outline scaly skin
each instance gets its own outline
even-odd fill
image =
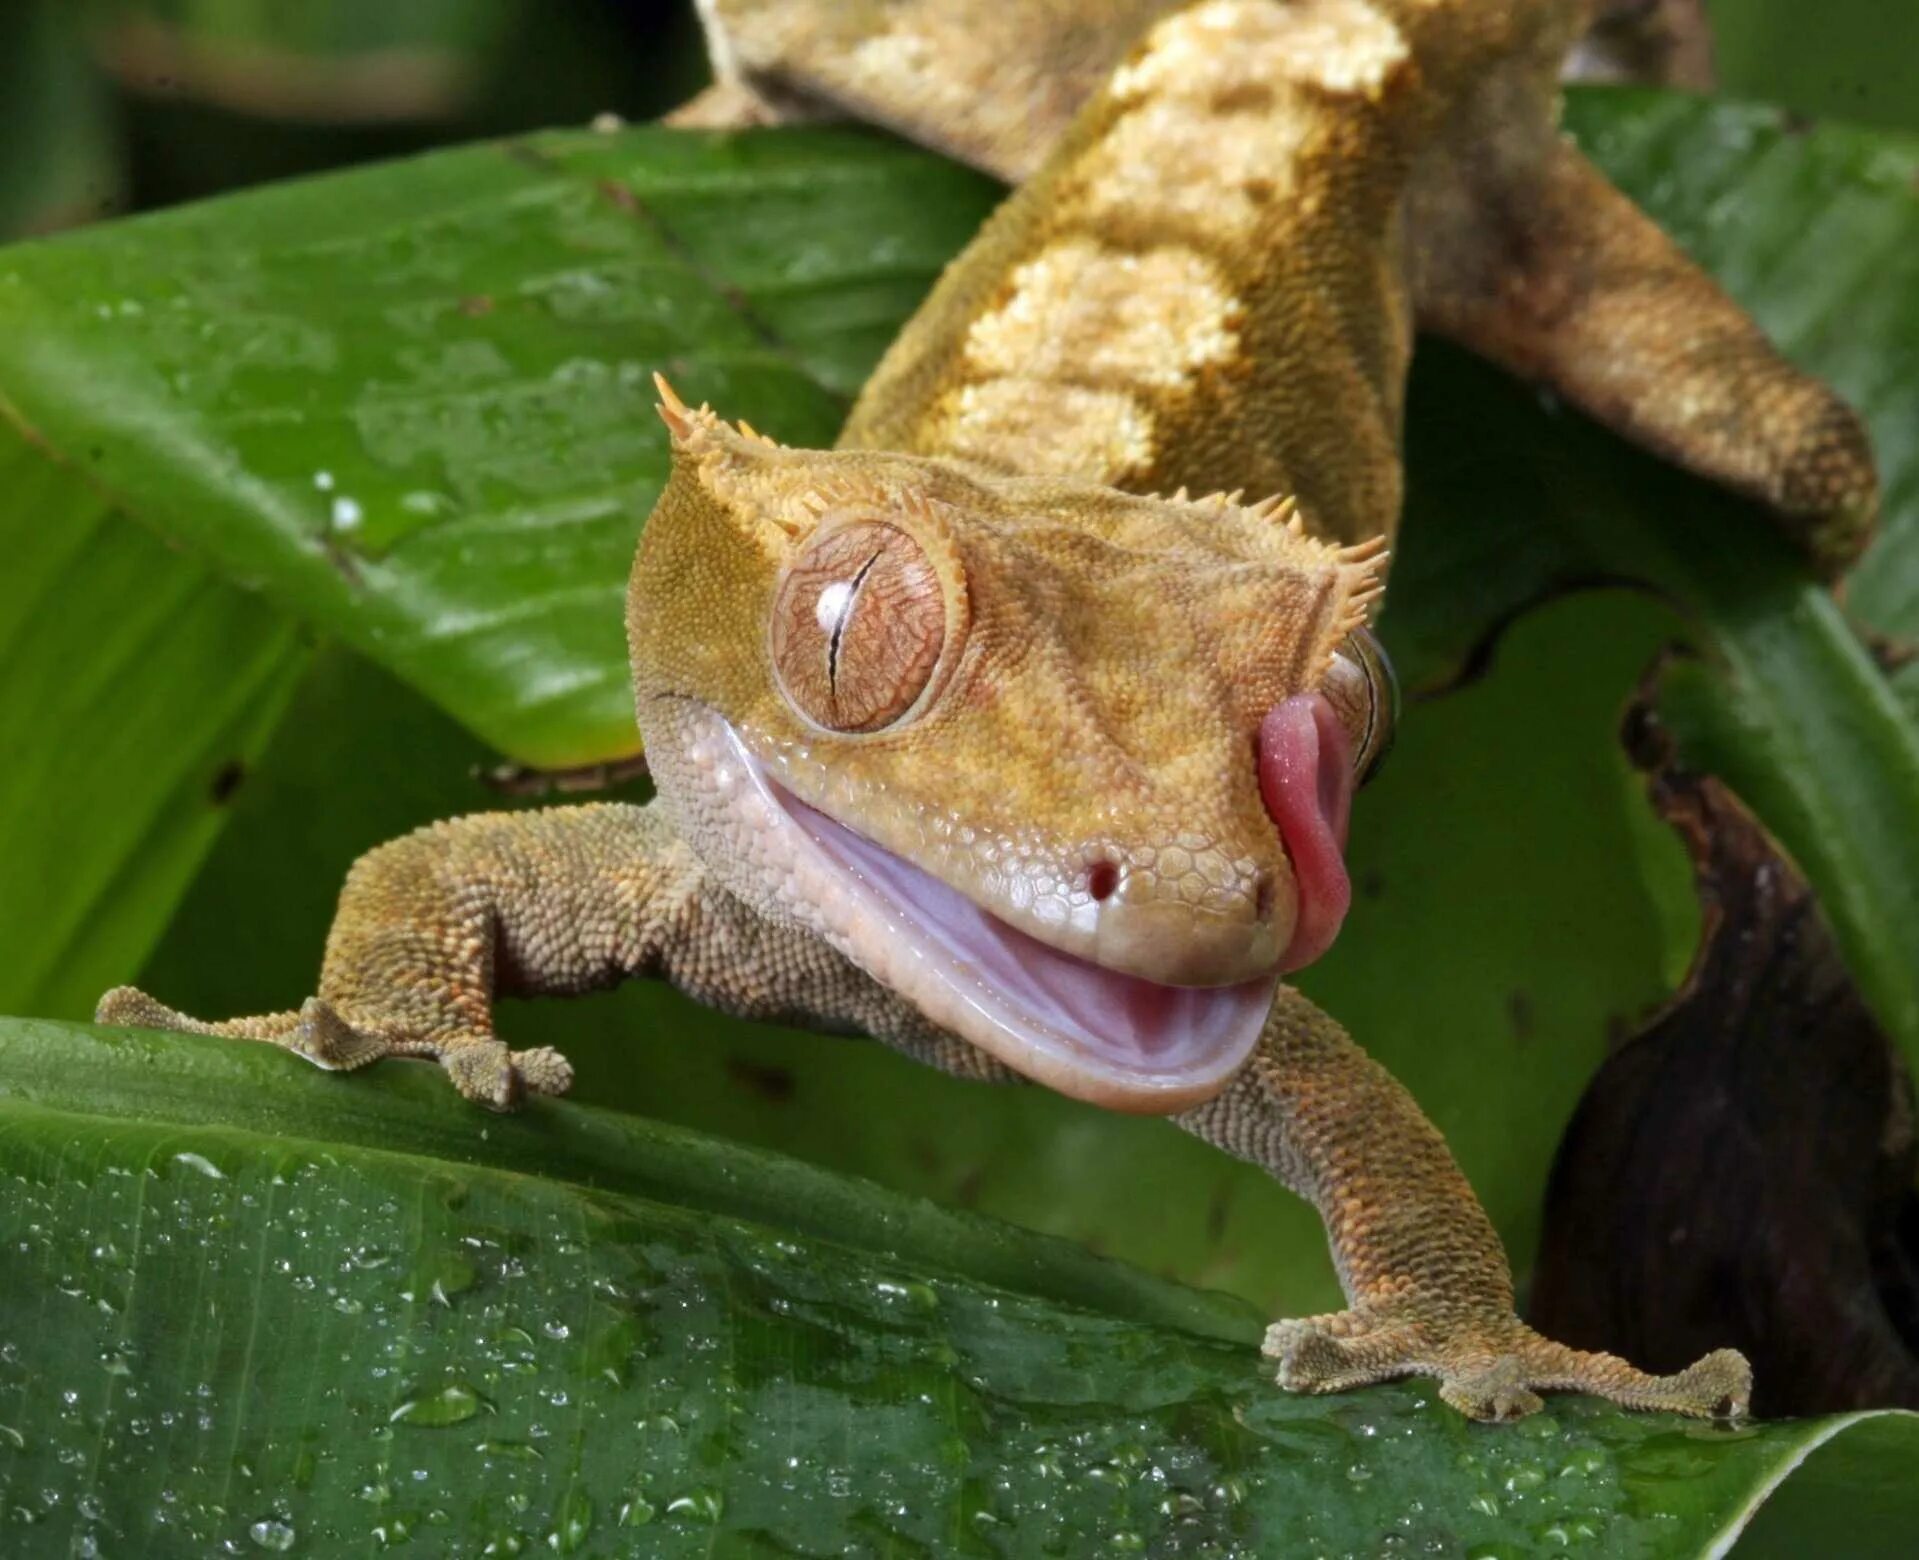
[[[1185,119],[1197,145],[1271,154],[1289,130],[1309,140],[1268,219],[1222,246],[1210,220],[1241,192],[1220,186],[1200,157],[1175,171],[1225,205],[1187,202],[1208,252],[1236,274],[1243,302],[1273,291],[1283,320],[1307,308],[1308,289],[1329,277],[1349,295],[1340,328],[1373,328],[1389,343],[1402,325],[1404,280],[1420,327],[1453,338],[1681,464],[1759,499],[1829,577],[1864,551],[1877,509],[1877,482],[1864,428],[1843,401],[1780,357],[1740,308],[1558,134],[1558,69],[1593,14],[1621,9],[1584,0],[1407,0],[1280,6],[1269,9],[1327,20],[1321,42],[1298,36],[1274,69],[1272,105],[1209,105],[1196,84],[1233,63],[1226,48],[1190,67]],[[976,246],[888,361],[896,375],[909,341],[921,365],[959,347],[958,315],[1002,281],[1022,250],[1085,218],[1058,203],[1076,175],[1058,147],[1119,105],[1074,120],[1148,21],[1173,10],[1178,0],[1001,0],[989,8],[958,0],[701,0],[725,84],[724,101],[693,105],[687,123],[713,123],[843,111],[887,125],[1025,187],[991,226],[995,248]],[[1297,492],[1328,535],[1371,535],[1398,514],[1361,519],[1314,499],[1397,463],[1341,458],[1339,428],[1374,442],[1397,425],[1397,405],[1369,408],[1366,395],[1399,391],[1391,364],[1362,364],[1367,387],[1339,384],[1320,337],[1272,334],[1259,319],[1246,356],[1268,376],[1210,426],[1227,447],[1167,436],[1158,485]],[[1411,65],[1388,67],[1377,115],[1312,89],[1311,78],[1375,26],[1381,18],[1409,44]],[[1274,378],[1304,372],[1337,395],[1320,450],[1278,479],[1261,435],[1293,414],[1324,415],[1327,403]],[[908,448],[898,432],[923,388],[875,381],[860,412],[875,447]],[[1375,224],[1381,210],[1404,214],[1406,277],[1376,275],[1393,262],[1391,233],[1345,230],[1310,202],[1327,189],[1346,219]],[[1187,434],[1220,404],[1219,386],[1188,401]],[[1151,215],[1143,234],[1150,246],[1174,236]],[[1179,156],[1171,138],[1155,149],[1163,166]],[[888,400],[891,417],[871,416],[875,396]]]
[[[1097,75],[1124,52],[1076,0],[1022,0],[1005,14],[1068,46],[1059,81],[1013,72],[1013,96],[903,94],[956,119],[948,140],[989,160],[1059,143],[949,273],[873,378],[836,452],[793,452],[664,396],[676,464],[636,559],[627,612],[639,719],[660,792],[649,808],[594,806],[441,823],[369,854],[349,875],[316,996],[301,1011],[204,1025],[127,988],[103,999],[100,1018],[269,1040],[336,1068],[398,1053],[437,1057],[465,1095],[502,1109],[572,1076],[551,1050],[509,1051],[491,1030],[493,995],[574,992],[636,975],[659,975],[726,1010],[863,1031],[968,1078],[1027,1076],[1119,1108],[1167,1111],[1205,1140],[1263,1166],[1322,1212],[1350,1309],[1273,1326],[1266,1343],[1286,1388],[1325,1392],[1402,1374],[1429,1374],[1465,1414],[1510,1418],[1556,1387],[1698,1416],[1744,1411],[1750,1372],[1729,1350],[1666,1379],[1541,1339],[1517,1321],[1501,1245],[1442,1141],[1402,1088],[1297,993],[1279,990],[1243,1066],[1210,1079],[1112,1066],[980,1016],[988,992],[939,984],[897,907],[833,864],[833,819],[852,828],[929,895],[954,891],[1021,939],[1151,983],[1252,984],[1277,966],[1306,904],[1305,875],[1281,844],[1251,751],[1265,711],[1325,689],[1356,738],[1376,712],[1340,648],[1375,600],[1400,497],[1399,422],[1414,311],[1558,385],[1639,437],[1768,499],[1826,566],[1856,549],[1872,510],[1872,469],[1851,414],[1776,358],[1748,322],[1556,137],[1553,72],[1580,15],[1562,0],[1205,0],[1157,21],[1088,102]],[[715,26],[743,28],[730,91],[745,91],[755,24],[785,26],[783,90],[810,87],[803,47],[854,14],[885,47],[847,54],[837,97],[884,106],[886,69],[905,75],[943,0],[823,10],[815,0],[716,0]],[[1304,507],[1144,496],[1179,484],[1299,495]]]

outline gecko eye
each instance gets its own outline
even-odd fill
[[[1321,687],[1352,741],[1354,770],[1358,784],[1363,786],[1378,772],[1393,742],[1399,710],[1399,688],[1390,661],[1375,635],[1362,627],[1346,637],[1336,649],[1332,665]]]
[[[785,696],[807,719],[830,730],[851,733],[873,732],[897,721],[912,708],[929,683],[947,636],[946,608],[938,574],[921,545],[901,529],[882,521],[864,520],[837,526],[808,542],[786,572],[775,597],[770,634],[772,659]]]

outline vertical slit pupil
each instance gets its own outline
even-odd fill
[[[829,687],[836,687],[841,646],[844,633],[852,617],[860,588],[880,557],[880,549],[876,548],[862,564],[846,587],[840,609],[835,616],[827,645],[827,671]]]

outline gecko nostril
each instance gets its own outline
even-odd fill
[[[1261,872],[1256,879],[1255,906],[1256,919],[1263,922],[1271,917],[1274,901],[1274,888],[1272,875],[1267,872]]]
[[[1103,901],[1111,897],[1117,888],[1119,879],[1119,868],[1110,860],[1100,860],[1093,863],[1089,869],[1087,879],[1088,892],[1094,901]]]

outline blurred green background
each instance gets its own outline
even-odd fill
[[[320,7],[281,0],[6,0],[0,7],[0,240],[304,173],[512,131],[584,121],[608,111],[637,122],[654,117],[695,91],[706,73],[691,0],[513,0],[340,0]],[[1838,117],[1886,127],[1919,128],[1919,53],[1909,39],[1919,8],[1915,0],[1710,0],[1723,94],[1780,103],[1810,117]]]

